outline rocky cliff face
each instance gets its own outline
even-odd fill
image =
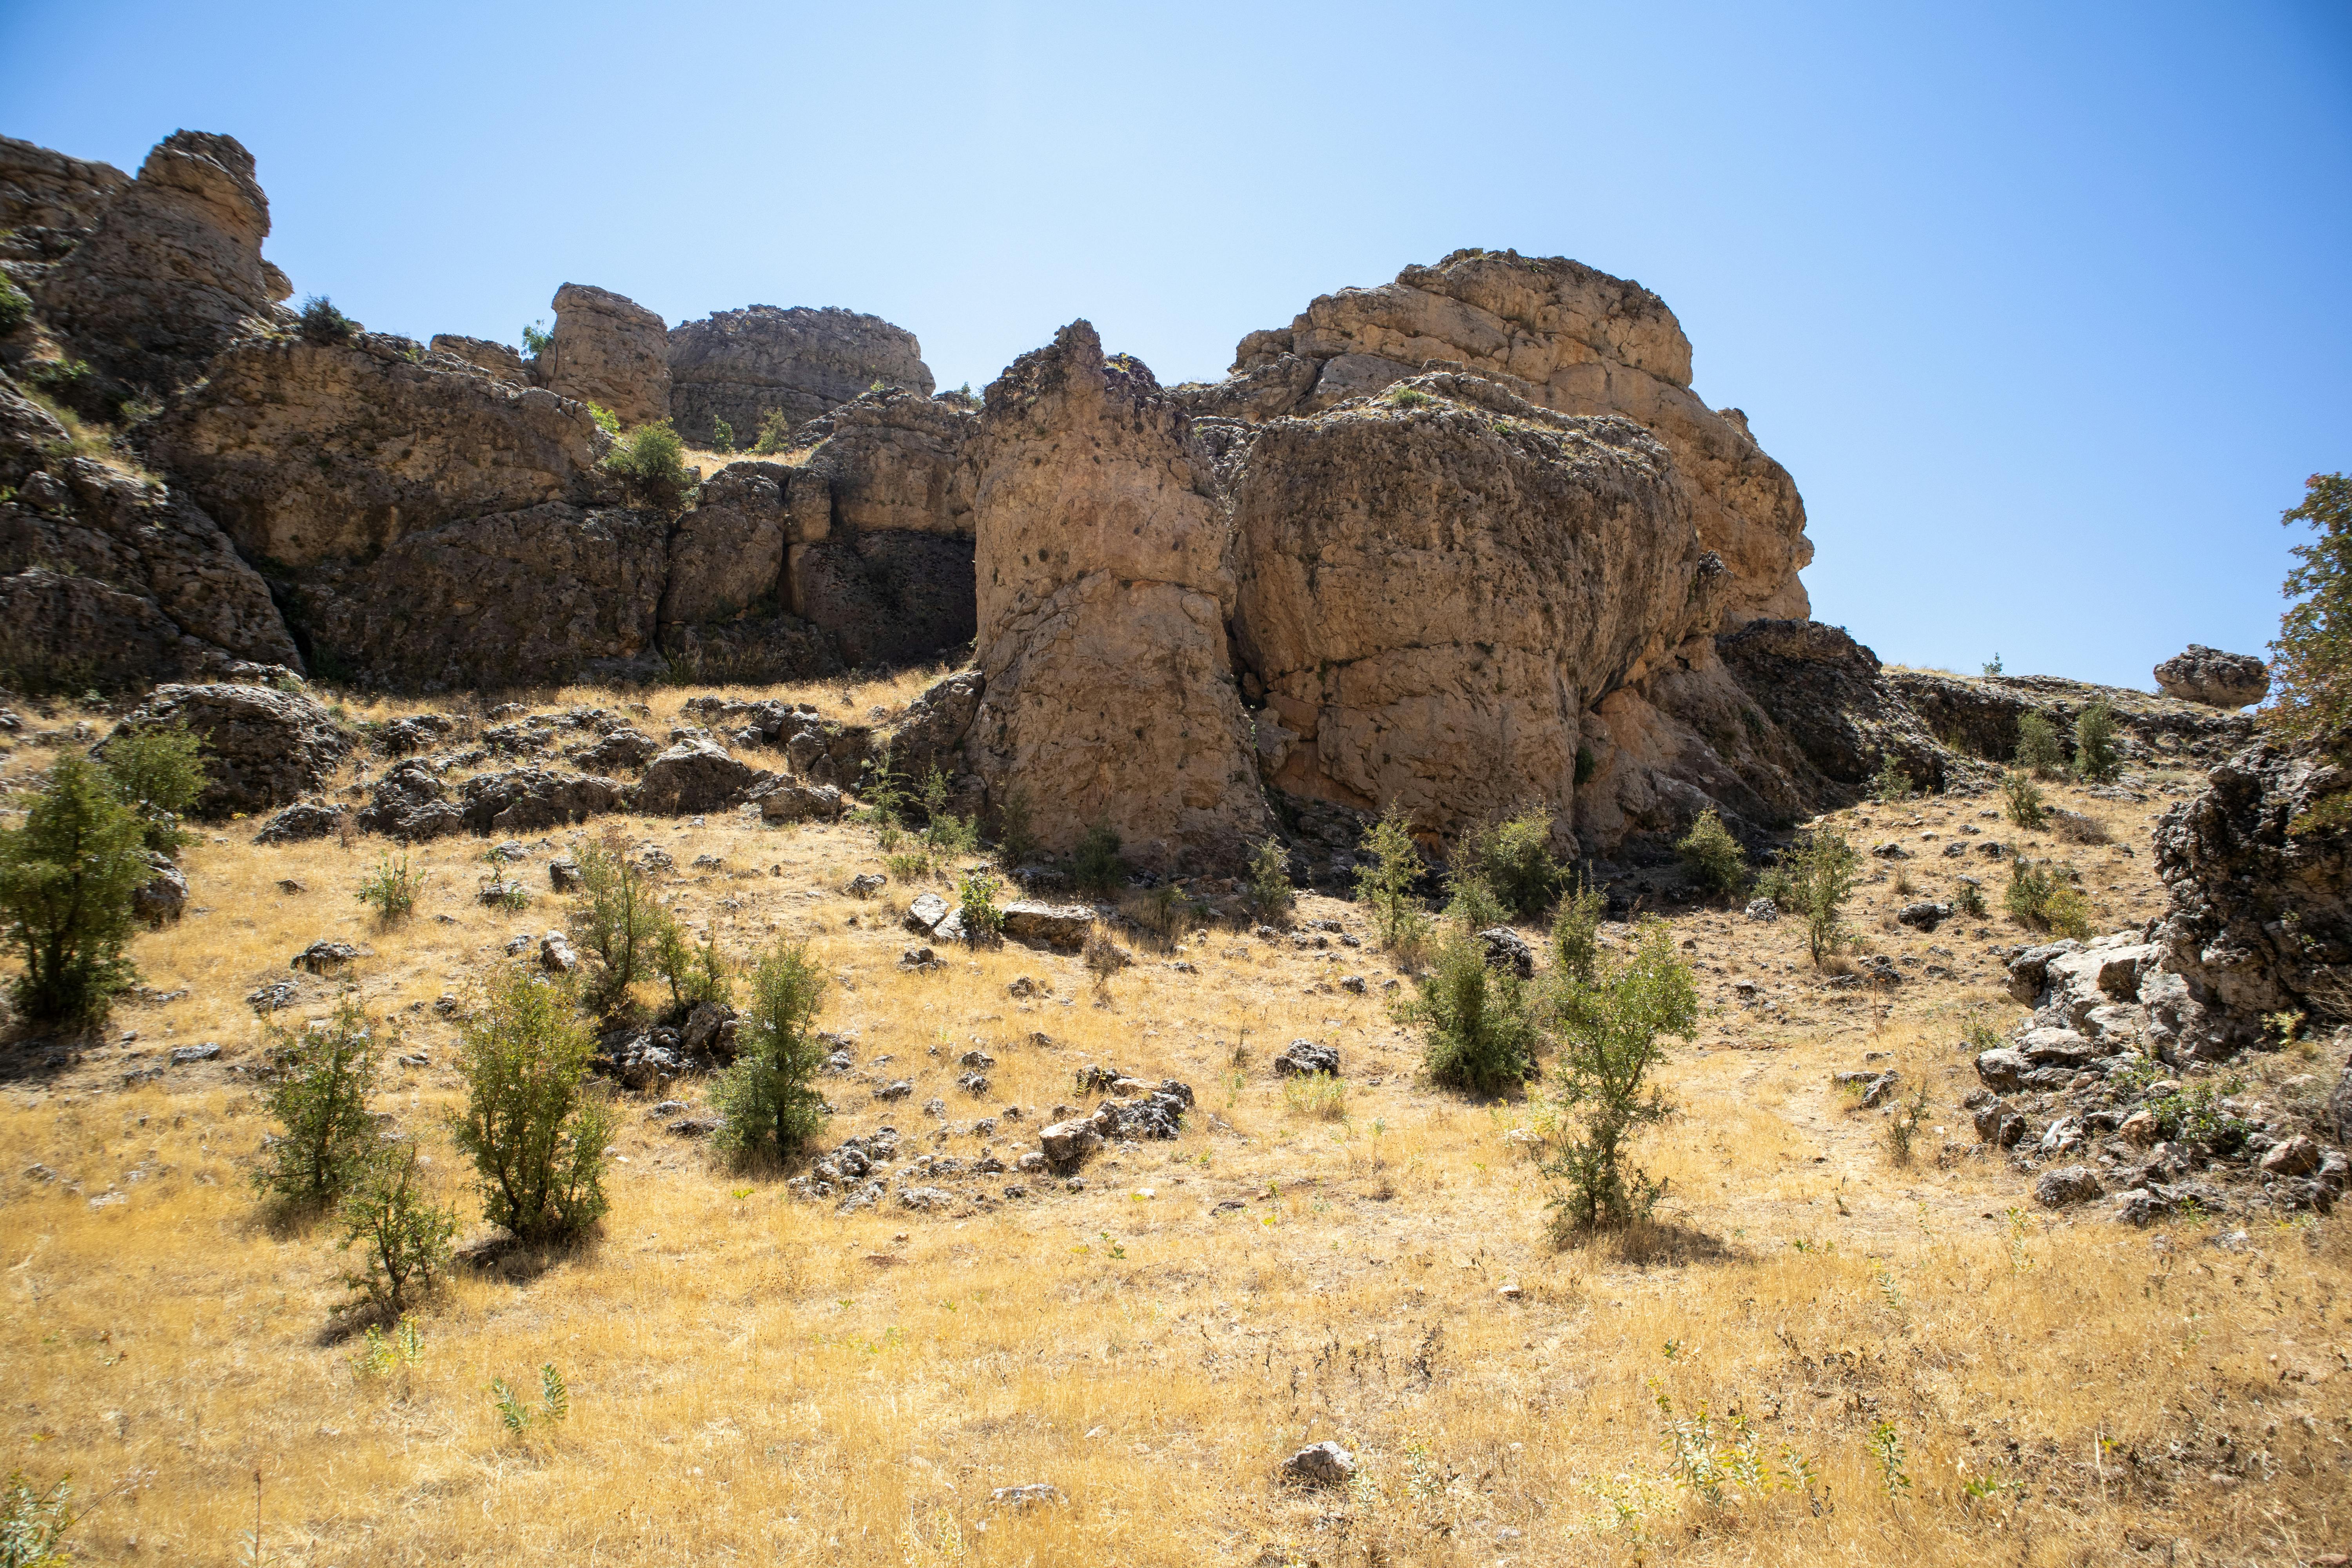
[[[1426,369],[1466,367],[1534,403],[1570,415],[1624,414],[1664,440],[1692,485],[1692,512],[1702,547],[1717,552],[1730,573],[1718,601],[1725,625],[1761,616],[1803,618],[1810,606],[1797,573],[1811,559],[1801,500],[1790,476],[1758,447],[1738,410],[1710,411],[1690,390],[1691,348],[1670,310],[1649,290],[1566,259],[1465,249],[1432,267],[1407,267],[1391,284],[1319,297],[1287,328],[1249,334],[1238,347],[1233,374],[1223,384],[1177,390],[1199,412],[1255,420],[1328,408],[1346,398],[1367,395]]]
[[[1663,446],[1631,420],[1561,417],[1477,376],[1438,373],[1410,379],[1387,396],[1258,426],[1227,471],[1239,587],[1234,619],[1242,664],[1265,694],[1255,741],[1272,781],[1283,790],[1370,810],[1401,803],[1423,830],[1453,833],[1472,817],[1537,802],[1569,812],[1585,712],[1681,637],[1699,613],[1700,552],[1686,494]]]
[[[131,184],[130,177],[109,163],[71,158],[26,142],[0,136],[0,266],[23,289],[33,290],[63,258],[90,235],[104,209]]]
[[[671,416],[671,388],[666,325],[659,315],[618,294],[598,288],[566,282],[552,298],[555,321],[551,343],[536,371],[541,384],[562,397],[596,404],[611,412],[624,427],[656,422]]]
[[[257,322],[275,320],[275,307],[293,291],[285,275],[260,256],[269,228],[268,208],[249,153],[231,137],[184,131],[175,132],[150,153],[136,181],[105,203],[88,238],[71,250],[39,288],[37,300],[51,327],[108,382],[123,389],[167,390],[192,378],[210,357]]]
[[[1236,600],[1225,517],[1214,497],[1208,454],[1191,435],[1187,417],[1139,361],[1105,358],[1095,330],[1081,321],[1061,331],[1051,346],[1022,357],[989,391],[974,444],[979,668],[986,686],[966,746],[996,805],[1024,790],[1038,836],[1055,850],[1072,849],[1089,823],[1108,822],[1140,865],[1163,867],[1227,859],[1269,823],[1228,658],[1225,624]]]
[[[751,444],[772,412],[781,412],[788,427],[796,427],[865,393],[877,382],[929,396],[935,385],[914,335],[878,318],[836,308],[813,309],[755,305],[682,324],[669,331],[667,350],[671,383],[671,407],[678,431],[696,445],[709,445],[716,419],[728,421],[739,444]]]

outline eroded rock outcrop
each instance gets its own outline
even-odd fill
[[[0,265],[20,288],[33,289],[61,259],[91,233],[106,207],[131,184],[131,177],[107,163],[77,159],[23,141],[0,136]]]
[[[1659,435],[1693,486],[1692,512],[1703,547],[1717,552],[1730,572],[1718,608],[1727,625],[1759,616],[1803,618],[1810,605],[1797,574],[1811,558],[1801,498],[1790,475],[1759,447],[1738,409],[1710,410],[1692,393],[1690,344],[1670,310],[1649,290],[1568,259],[1523,258],[1513,252],[1464,250],[1432,267],[1409,267],[1391,284],[1321,296],[1285,329],[1252,333],[1242,341],[1228,381],[1179,391],[1198,411],[1255,420],[1327,408],[1346,398],[1370,395],[1427,369],[1459,367],[1493,378],[1528,401],[1570,415],[1622,414]]]
[[[985,687],[966,745],[997,806],[1021,789],[1040,839],[1057,851],[1073,848],[1089,823],[1108,822],[1142,866],[1229,859],[1269,824],[1230,666],[1224,626],[1236,598],[1224,517],[1214,497],[1208,454],[1191,435],[1187,416],[1138,361],[1105,357],[1092,326],[1080,321],[1061,331],[1051,346],[1021,357],[990,390],[975,444],[980,479],[975,496],[979,627],[977,661]]]
[[[291,803],[319,789],[348,753],[351,745],[322,705],[304,693],[241,683],[163,686],[116,727],[115,736],[182,724],[203,741],[208,786],[194,805],[195,816],[217,818],[236,813],[253,814]]]
[[[2187,649],[2155,667],[2153,674],[2160,690],[2168,697],[2202,705],[2234,710],[2258,703],[2269,693],[2269,670],[2262,659],[2253,656],[2230,653],[2193,643]]]
[[[625,428],[670,417],[671,395],[667,331],[661,316],[616,293],[591,286],[565,283],[552,299],[555,320],[551,343],[537,369],[541,384],[562,396],[604,406]]]
[[[435,334],[428,346],[433,353],[462,360],[497,379],[520,387],[538,384],[534,364],[525,361],[518,350],[506,343],[458,334]]]
[[[1408,380],[1396,395],[1264,425],[1229,472],[1239,588],[1234,621],[1241,661],[1266,694],[1255,737],[1271,781],[1285,790],[1370,810],[1399,803],[1423,829],[1452,834],[1472,817],[1542,802],[1564,816],[1570,805],[1584,712],[1706,617],[1700,559],[1686,493],[1663,445],[1632,420],[1563,417],[1478,376],[1437,373]]]
[[[107,380],[127,389],[167,390],[194,376],[206,361],[257,322],[276,320],[276,305],[293,291],[284,274],[260,256],[269,228],[268,208],[249,153],[232,137],[180,130],[152,149],[135,181],[105,204],[89,237],[70,251],[40,287],[37,299],[49,322]]]
[[[2255,734],[2253,718],[2170,697],[2047,676],[1966,676],[1933,670],[1896,669],[1884,672],[1886,684],[1934,734],[1980,758],[2006,762],[2016,751],[2019,721],[2029,710],[2047,717],[2071,752],[2073,724],[2093,702],[2105,702],[2116,723],[2120,753],[2132,762],[2219,761],[2246,745]]]
[[[840,309],[756,305],[680,324],[667,333],[671,411],[679,432],[697,445],[709,445],[717,418],[728,422],[740,444],[750,444],[772,413],[781,413],[786,427],[795,427],[858,395],[878,382],[929,396],[935,384],[914,334],[874,316]]]

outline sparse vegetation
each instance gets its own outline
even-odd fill
[[[1980,886],[1973,878],[1962,878],[1955,887],[1951,901],[1956,911],[1973,918],[1984,918],[1988,910]]]
[[[682,924],[664,911],[657,914],[654,950],[655,969],[669,990],[672,1013],[680,1016],[699,1005],[728,1005],[732,996],[732,970],[718,948],[715,927],[707,929],[702,942],[692,941]]]
[[[826,984],[805,942],[778,944],[761,958],[750,978],[750,1000],[739,1024],[738,1056],[712,1090],[712,1103],[724,1118],[716,1138],[719,1146],[747,1162],[773,1162],[789,1158],[823,1128],[826,1115],[824,1099],[814,1085],[827,1054],[814,1027]]]
[[[965,872],[959,880],[959,914],[967,942],[988,942],[1000,939],[1005,918],[1000,898],[1003,886],[997,877],[982,867]]]
[[[2057,729],[2048,715],[2038,710],[2029,709],[2021,715],[2018,723],[2019,739],[2014,756],[2015,766],[2035,778],[2055,777],[2063,768],[2065,760]]]
[[[1331,1073],[1297,1074],[1283,1082],[1283,1097],[1286,1108],[1292,1114],[1322,1121],[1344,1121],[1347,1115],[1345,1082]]]
[[[1559,900],[1549,933],[1554,984],[1588,984],[1593,981],[1600,955],[1599,929],[1608,908],[1604,893],[1579,878]]]
[[[1691,1037],[1697,1021],[1697,995],[1690,967],[1675,951],[1672,932],[1662,921],[1644,921],[1630,957],[1619,964],[1599,963],[1588,980],[1568,975],[1557,984],[1553,1009],[1559,1050],[1551,1070],[1553,1136],[1542,1170],[1563,1186],[1550,1201],[1556,1241],[1594,1229],[1620,1227],[1647,1216],[1664,1187],[1631,1163],[1627,1144],[1639,1129],[1664,1121],[1673,1108],[1650,1084],[1650,1074],[1664,1058],[1664,1038]]]
[[[684,445],[667,419],[634,427],[618,437],[600,465],[619,480],[632,504],[664,511],[674,511],[687,504],[693,481],[684,460]]]
[[[187,840],[180,820],[205,789],[208,776],[202,757],[205,743],[182,721],[167,726],[156,726],[115,737],[106,746],[100,762],[121,801],[141,821],[145,847],[157,853],[173,854]]]
[[[1715,807],[1705,809],[1675,847],[1686,876],[1705,893],[1733,899],[1745,889],[1749,879],[1746,850],[1722,822]]]
[[[1253,847],[1247,865],[1244,889],[1249,907],[1260,920],[1274,920],[1286,913],[1296,899],[1290,879],[1287,853],[1279,840],[1269,835]]]
[[[123,949],[133,926],[132,896],[154,873],[144,857],[145,828],[96,764],[74,752],[55,760],[47,784],[18,827],[0,831],[0,919],[25,967],[14,983],[15,1004],[26,1017],[42,1022],[81,1024],[104,1016],[114,996],[131,983],[135,972]]]
[[[370,1018],[356,997],[346,996],[324,1025],[295,1029],[273,1026],[269,1032],[272,1075],[263,1094],[264,1104],[280,1130],[265,1147],[262,1163],[252,1174],[256,1188],[297,1207],[314,1207],[337,1201],[363,1176],[379,1146],[375,1124],[367,1104],[377,1086],[384,1026]]]
[[[2272,647],[2273,694],[2264,722],[2288,739],[2311,741],[2339,753],[2352,739],[2352,477],[2340,472],[2310,476],[2303,501],[2282,514],[2283,524],[2309,523],[2317,537],[2290,549],[2296,561],[2284,580],[2282,592],[2290,602]],[[2328,820],[2336,820],[2352,808],[2339,794]]]
[[[520,329],[521,352],[526,358],[536,358],[542,355],[552,346],[552,334],[545,329],[544,321],[541,319],[526,324]]]
[[[2121,757],[2117,743],[2117,728],[2112,708],[2103,698],[2089,702],[2076,719],[2074,734],[2075,771],[2080,777],[2093,783],[2111,782],[2120,772]]]
[[[773,456],[786,450],[793,428],[783,409],[769,409],[763,414],[751,450],[758,456]]]
[[[1034,832],[1031,800],[1025,788],[1016,783],[1007,790],[998,811],[998,859],[1006,871],[1016,871],[1031,863],[1042,848]]]
[[[16,331],[31,316],[32,301],[5,274],[0,274],[0,336],[5,336]]]
[[[615,1116],[604,1098],[584,1082],[593,1044],[564,988],[516,969],[493,973],[483,1003],[462,1023],[459,1069],[466,1084],[466,1105],[452,1119],[452,1138],[476,1166],[487,1219],[528,1241],[558,1241],[579,1236],[600,1218],[607,1205],[602,1177]]]
[[[2023,772],[2013,772],[2004,775],[2001,784],[2004,817],[2013,825],[2021,828],[2033,829],[2043,826],[2047,818],[2047,807],[2042,793],[2030,774]]]
[[[63,1568],[78,1555],[65,1547],[65,1540],[79,1520],[71,1506],[70,1476],[64,1476],[46,1489],[37,1489],[21,1469],[16,1469],[0,1485],[0,1568]]]
[[[361,330],[358,323],[339,310],[325,295],[306,297],[299,314],[299,331],[304,341],[320,345],[333,345],[346,342]]]
[[[1121,840],[1119,835],[1107,822],[1098,821],[1087,828],[1078,846],[1073,868],[1074,880],[1082,889],[1102,894],[1110,893],[1126,881],[1125,867],[1120,859]]]
[[[1804,921],[1811,960],[1817,967],[1844,941],[1843,910],[1859,878],[1860,856],[1838,827],[1822,823],[1802,837],[1781,858],[1787,900],[1784,907]]]
[[[1405,811],[1393,802],[1366,834],[1359,848],[1359,862],[1355,873],[1358,898],[1370,906],[1373,922],[1384,948],[1419,950],[1429,934],[1429,918],[1411,891],[1425,869]]]
[[[1914,782],[1892,752],[1883,752],[1880,766],[1871,782],[1870,792],[1873,798],[1884,805],[1897,804],[1911,799],[1916,792]]]
[[[2021,855],[2011,861],[2011,879],[2003,900],[2006,911],[2019,923],[2035,931],[2086,940],[2091,936],[2088,901],[2075,882],[2073,869],[2049,861],[2034,862]]]
[[[724,419],[714,416],[712,423],[712,432],[710,449],[720,454],[730,454],[736,449],[736,437],[732,425]]]
[[[1525,1082],[1535,1074],[1543,1032],[1527,982],[1489,968],[1484,945],[1472,930],[1454,921],[1448,927],[1433,958],[1432,973],[1419,982],[1416,994],[1398,1007],[1400,1020],[1420,1028],[1423,1037],[1423,1068],[1434,1084],[1483,1095],[1496,1094]]]
[[[420,1156],[414,1142],[404,1142],[379,1152],[366,1163],[352,1191],[344,1198],[339,1215],[344,1232],[341,1248],[359,1251],[360,1268],[345,1276],[345,1285],[383,1318],[396,1318],[432,1288],[447,1264],[457,1221],[455,1209],[433,1203],[425,1189]]]
[[[627,860],[616,844],[586,846],[578,857],[583,900],[572,912],[570,931],[592,965],[585,995],[593,1006],[610,1013],[626,1004],[632,984],[651,973],[657,946],[668,924],[641,869]]]
[[[355,895],[356,900],[373,909],[380,922],[389,927],[407,919],[414,911],[416,900],[427,877],[424,871],[412,866],[409,854],[404,848],[397,858],[387,853],[381,858],[376,868],[363,879]]]
[[[1465,877],[1478,880],[1508,914],[1521,920],[1534,920],[1549,908],[1563,879],[1562,869],[1551,853],[1552,820],[1549,810],[1538,805],[1529,805],[1505,819],[1477,823],[1465,832],[1456,850],[1457,866]]]

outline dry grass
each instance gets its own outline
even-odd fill
[[[1415,1044],[1385,1016],[1380,956],[1196,930],[1097,986],[1077,958],[1003,947],[905,973],[891,898],[860,904],[836,889],[880,858],[857,828],[765,829],[733,817],[619,822],[676,859],[666,899],[740,957],[778,936],[807,937],[835,980],[822,1021],[917,1088],[894,1107],[835,1079],[836,1135],[892,1122],[921,1151],[1017,1154],[1089,1061],[1192,1083],[1199,1104],[1182,1139],[1094,1162],[1084,1191],[845,1217],[719,1166],[630,1102],[602,1238],[541,1268],[460,1275],[423,1313],[420,1365],[364,1378],[331,1332],[340,1261],[321,1230],[271,1223],[243,1181],[264,1129],[239,1068],[260,1040],[244,994],[319,935],[363,945],[357,983],[433,1065],[396,1071],[378,1103],[422,1138],[448,1195],[467,1194],[438,1118],[456,1095],[449,1028],[428,1004],[479,976],[509,934],[560,923],[552,894],[518,915],[473,902],[478,840],[422,847],[434,879],[410,922],[383,931],[351,896],[377,846],[256,847],[233,829],[189,853],[199,914],[138,944],[151,985],[191,995],[117,1016],[139,1036],[0,1101],[5,1463],[119,1492],[77,1537],[93,1561],[239,1559],[259,1468],[263,1552],[279,1563],[1368,1563],[2300,1562],[2345,1546],[2352,1253],[2332,1226],[2262,1226],[2236,1251],[2203,1246],[2224,1226],[2181,1223],[2158,1235],[2026,1213],[2022,1178],[1972,1151],[1962,1016],[2017,1014],[1996,983],[2004,921],[1892,929],[1888,885],[1865,886],[1856,917],[1869,950],[1916,962],[1891,995],[1821,988],[1793,929],[1707,912],[1675,919],[1714,1009],[1666,1077],[1684,1110],[1643,1152],[1671,1185],[1656,1228],[1611,1246],[1549,1251],[1524,1102],[1475,1105],[1415,1082]],[[1812,1486],[1706,1493],[1677,1481],[1666,1439],[1704,1407],[1721,1444],[1734,1417],[1812,1468]],[[2068,798],[2142,853],[2084,861],[2102,930],[2153,911],[2145,806]],[[1930,1090],[1916,1163],[1889,1167],[1879,1111],[1858,1111],[1827,1075],[1868,1060]],[[1912,877],[1937,897],[1963,866],[1932,852],[1979,803],[1933,801],[1858,812],[1855,831],[1913,844]],[[1337,1041],[1348,1083],[1335,1115],[1293,1108],[1266,1063],[1299,1037]],[[494,1375],[523,1388],[551,1361],[571,1384],[572,1419],[509,1436],[485,1391]],[[1283,1456],[1328,1436],[1359,1454],[1353,1488],[1313,1494],[1276,1480]],[[226,1058],[125,1090],[121,1073],[203,1038]],[[977,1042],[999,1060],[984,1100],[957,1089],[955,1057]],[[1068,1506],[1014,1511],[989,1492],[1034,1480],[1061,1488]],[[1907,1487],[1891,1486],[1872,1444],[1883,1423],[1901,1444]],[[1370,937],[1354,907],[1310,898],[1299,911]],[[847,693],[845,710],[904,702],[897,687]],[[983,1141],[971,1124],[1012,1104],[1024,1114]],[[1773,1011],[1735,1004],[1733,980],[1756,979]]]

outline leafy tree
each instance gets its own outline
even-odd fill
[[[2082,778],[2094,782],[2108,782],[2116,776],[2121,767],[2121,755],[2116,741],[2117,728],[2111,706],[2103,699],[2091,701],[2078,716],[2074,726],[2075,770]]]
[[[1552,826],[1550,812],[1539,805],[1530,804],[1507,818],[1478,823],[1465,835],[1456,857],[1513,918],[1533,919],[1549,906],[1562,880],[1563,871],[1550,851]]]
[[[356,999],[346,996],[323,1027],[270,1028],[275,1075],[264,1093],[264,1103],[283,1131],[266,1149],[264,1163],[253,1173],[256,1186],[299,1206],[334,1202],[360,1178],[379,1145],[376,1128],[367,1103],[377,1084],[381,1052],[377,1027]]]
[[[964,873],[958,881],[959,916],[966,942],[975,943],[994,942],[1001,937],[1005,916],[998,899],[1004,884],[983,867]],[[1160,891],[1172,894],[1173,889],[1164,888]]]
[[[419,1153],[414,1142],[404,1142],[373,1158],[339,1213],[345,1235],[339,1246],[343,1251],[360,1247],[362,1266],[343,1281],[385,1316],[398,1317],[420,1293],[430,1289],[448,1261],[457,1221],[454,1208],[433,1204],[424,1188]]]
[[[1559,901],[1550,932],[1556,981],[1588,983],[1592,979],[1600,954],[1598,931],[1607,907],[1604,893],[1580,879]]]
[[[731,424],[722,418],[714,417],[712,423],[713,430],[711,449],[721,454],[731,454],[736,448],[736,437]]]
[[[617,847],[597,845],[583,849],[579,858],[584,901],[575,908],[570,921],[572,936],[587,952],[593,966],[586,994],[592,1005],[607,1012],[625,1005],[633,983],[653,973],[658,946],[672,923],[657,904],[642,870],[628,861]]]
[[[1410,816],[1393,801],[1362,839],[1355,875],[1358,897],[1371,906],[1374,922],[1385,948],[1418,945],[1426,937],[1427,917],[1411,890],[1426,869],[1410,829]]]
[[[1474,931],[1454,921],[1436,952],[1431,973],[1419,983],[1417,994],[1399,1008],[1400,1020],[1421,1027],[1424,1037],[1424,1068],[1436,1084],[1492,1095],[1533,1077],[1543,1032],[1526,983],[1488,967],[1485,947]]]
[[[673,1010],[681,1015],[704,1003],[725,1006],[731,1001],[732,979],[728,963],[716,946],[715,927],[707,928],[703,942],[691,942],[684,927],[666,911],[656,911],[658,928],[655,942],[655,968],[669,988]]]
[[[1896,804],[1910,799],[1916,793],[1915,783],[1892,752],[1883,752],[1881,766],[1871,781],[1871,793],[1874,799],[1883,804]]]
[[[1749,879],[1746,850],[1722,822],[1717,811],[1711,806],[1703,811],[1687,834],[1675,846],[1685,873],[1704,890],[1727,898],[1735,897],[1746,888]]]
[[[824,976],[803,942],[779,945],[761,958],[751,979],[751,999],[739,1026],[737,1058],[714,1088],[712,1100],[725,1118],[716,1142],[746,1159],[786,1157],[818,1132],[827,1114],[814,1083],[827,1053],[813,1029],[825,987]]]
[[[771,456],[784,450],[793,430],[786,413],[780,408],[764,412],[751,448],[755,455]]]
[[[1626,1161],[1626,1144],[1639,1128],[1665,1120],[1672,1108],[1647,1081],[1651,1070],[1664,1060],[1664,1037],[1690,1037],[1697,1021],[1697,996],[1690,967],[1675,952],[1671,930],[1661,921],[1644,921],[1633,956],[1621,965],[1600,964],[1590,979],[1569,978],[1560,984],[1555,1006],[1559,1051],[1552,1071],[1557,1133],[1543,1170],[1567,1187],[1551,1200],[1556,1235],[1624,1225],[1645,1215],[1664,1188]]]
[[[542,355],[552,346],[552,334],[544,328],[542,319],[527,324],[521,329],[520,338],[524,353],[534,358]]]
[[[573,1010],[568,990],[519,969],[508,969],[493,976],[486,1002],[464,1025],[458,1066],[467,1084],[467,1105],[451,1120],[454,1141],[476,1163],[488,1219],[528,1240],[560,1239],[581,1234],[602,1215],[607,1202],[602,1184],[607,1145],[616,1121],[609,1103],[584,1083],[593,1043]]]
[[[632,504],[668,511],[683,505],[691,483],[684,459],[685,446],[667,419],[635,426],[619,437],[601,461],[601,467],[619,479]]]
[[[1811,957],[1816,966],[1844,940],[1842,912],[1858,880],[1861,856],[1838,829],[1825,823],[1811,831],[1782,857],[1780,868],[1790,908],[1805,921]]]
[[[202,757],[205,741],[188,729],[184,720],[120,735],[108,742],[100,761],[120,798],[140,818],[146,845],[152,850],[171,855],[189,837],[179,825],[180,819],[201,795],[208,781]]]
[[[2279,637],[2272,644],[2274,700],[2265,721],[2277,732],[2292,740],[2311,740],[2337,752],[2352,742],[2352,476],[2336,473],[2310,476],[2304,502],[2282,514],[2284,524],[2310,523],[2317,537],[2291,550],[2297,561],[2285,578],[2282,592],[2293,602],[2283,616]]]
[[[2047,818],[2047,805],[2038,786],[2027,773],[2017,772],[2005,774],[2000,786],[2003,796],[2005,817],[2015,826],[2030,829],[2042,827]]]
[[[1263,920],[1276,917],[1289,910],[1296,898],[1290,879],[1287,854],[1278,839],[1270,835],[1253,847],[1247,867],[1245,896],[1252,910]]]
[[[69,752],[55,762],[47,785],[17,829],[0,831],[0,921],[5,921],[6,940],[21,953],[25,972],[13,983],[16,1003],[28,1018],[41,1022],[81,1023],[103,1016],[113,995],[130,984],[136,973],[122,951],[133,925],[132,895],[154,874],[143,853],[144,828],[95,763]]]
[[[2038,710],[2029,710],[2019,717],[2019,739],[2014,757],[2015,765],[2037,777],[2053,777],[2064,765],[2064,756],[2056,727],[2047,714]]]

